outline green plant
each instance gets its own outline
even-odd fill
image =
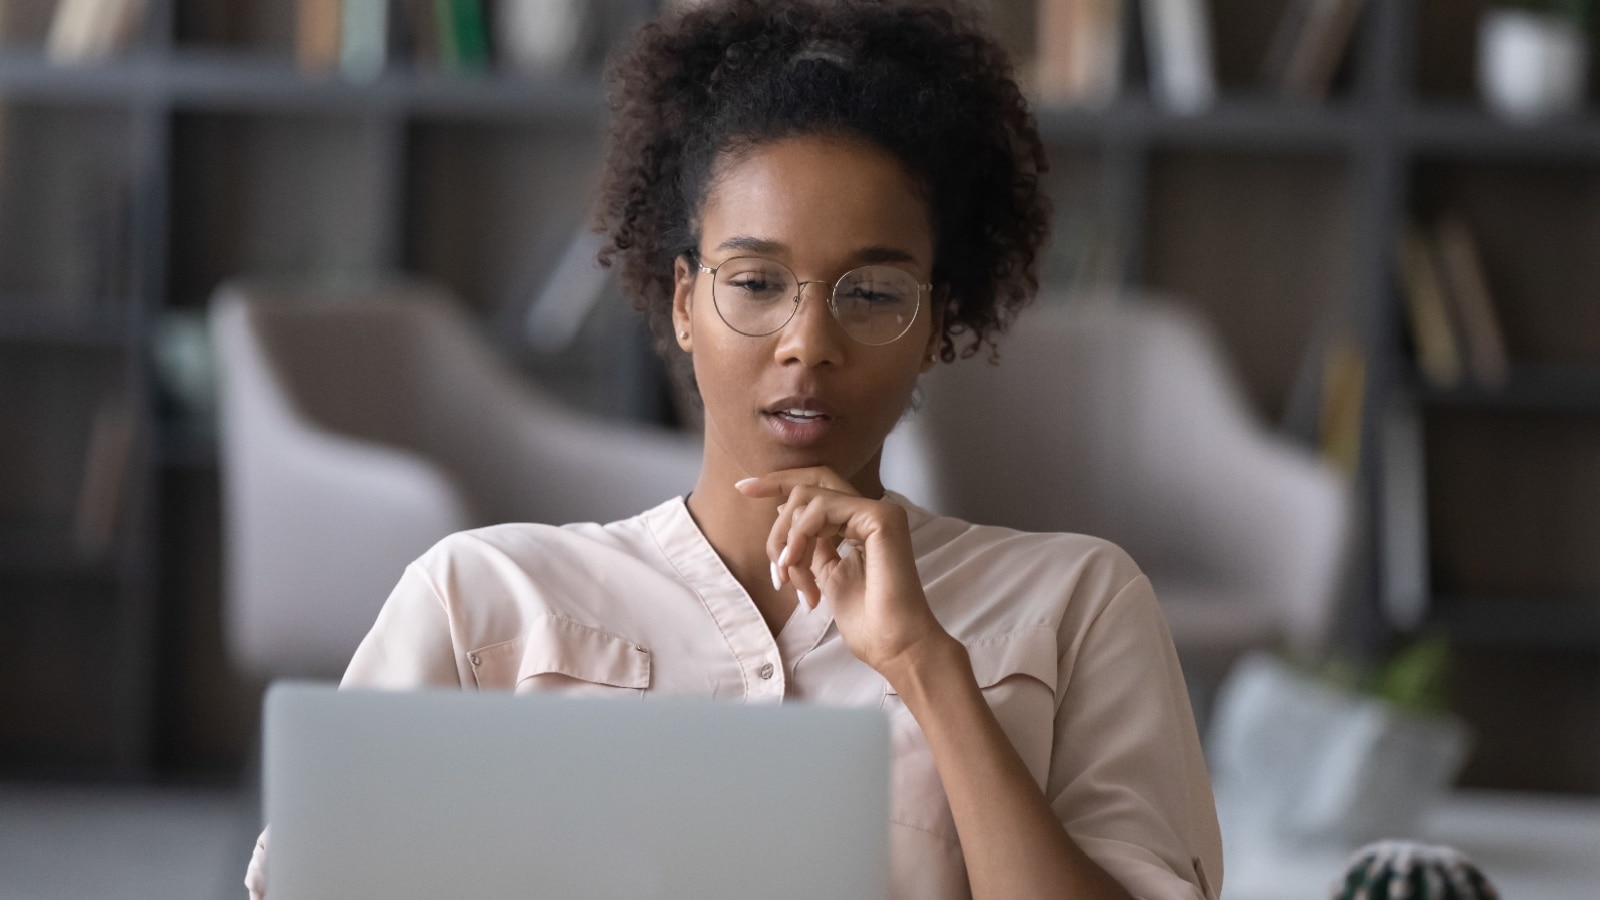
[[[1453,656],[1448,638],[1441,634],[1426,634],[1401,644],[1381,662],[1362,665],[1347,658],[1331,658],[1316,669],[1316,674],[1324,680],[1350,691],[1377,697],[1403,710],[1428,714],[1446,713],[1449,709],[1448,679]]]

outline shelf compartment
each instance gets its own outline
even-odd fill
[[[1433,98],[1468,98],[1476,96],[1475,73],[1478,23],[1491,4],[1491,0],[1412,0],[1415,6],[1413,33],[1417,39],[1412,77],[1418,95]]]
[[[1517,364],[1579,368],[1600,366],[1600,305],[1587,300],[1600,294],[1600,255],[1588,249],[1600,245],[1600,157],[1582,164],[1538,164],[1470,163],[1427,159],[1418,163],[1414,177],[1414,211],[1423,220],[1444,209],[1458,210],[1473,229],[1510,358]]]
[[[1427,509],[1433,594],[1443,596],[1541,598],[1600,596],[1600,479],[1600,414],[1583,416],[1464,408],[1431,408],[1424,414]]]
[[[1457,642],[1453,651],[1450,693],[1454,710],[1464,717],[1473,731],[1473,747],[1460,781],[1464,786],[1517,790],[1600,793],[1600,665],[1600,651],[1591,645],[1587,651],[1547,647],[1468,646]]]
[[[174,304],[181,308],[201,308],[221,281],[245,274],[361,280],[383,266],[388,224],[379,213],[388,185],[368,160],[385,136],[383,125],[369,120],[316,116],[183,115],[174,124],[169,282]]]
[[[1147,207],[1145,280],[1150,286],[1194,302],[1215,325],[1258,410],[1274,421],[1280,418],[1312,337],[1329,322],[1354,321],[1351,302],[1355,188],[1349,159],[1338,155],[1163,149],[1152,153]]]
[[[30,603],[0,603],[0,710],[0,757],[8,772],[67,773],[108,769],[117,764],[118,689],[109,688],[118,652],[116,615],[84,615],[85,605],[107,595],[103,587],[57,580],[0,576],[0,596],[29,596]]]
[[[117,314],[125,303],[105,299],[129,297],[132,279],[133,181],[127,146],[132,135],[130,114],[114,108],[47,106],[5,102],[0,105],[0,208],[7,212],[0,220],[0,316],[13,311],[16,297],[52,299],[48,316],[59,317]]]
[[[406,267],[455,288],[472,308],[486,312],[524,306],[545,265],[558,254],[576,232],[589,226],[601,159],[600,135],[587,125],[423,121],[412,124],[407,137],[406,244]]]
[[[25,344],[6,348],[0,355],[0,435],[27,435],[27,440],[0,440],[0,519],[9,535],[79,534],[87,544],[102,545],[116,540],[136,491],[139,423],[125,378],[130,365],[127,352],[80,347]],[[36,536],[9,543],[0,556],[22,562],[30,546],[41,553],[47,569],[64,567],[71,556],[68,549],[47,550]]]

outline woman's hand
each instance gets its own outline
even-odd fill
[[[909,523],[905,510],[892,502],[861,497],[851,485],[828,467],[785,470],[738,482],[737,489],[749,498],[782,498],[778,517],[767,539],[768,558],[773,562],[774,585],[793,582],[803,602],[813,608],[825,598],[844,641],[854,655],[895,683],[900,671],[925,649],[950,639],[928,606],[912,552]]]

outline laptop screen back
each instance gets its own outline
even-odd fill
[[[395,692],[337,691],[331,685],[276,684],[265,707],[264,804],[271,831],[267,875],[271,900],[360,897],[747,898],[884,898],[887,894],[888,730],[881,711],[797,706],[744,706],[693,701],[634,703],[440,691]]]

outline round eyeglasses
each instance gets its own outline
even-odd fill
[[[712,276],[712,299],[719,316],[732,330],[751,337],[767,336],[780,330],[792,319],[800,305],[803,283],[783,264],[760,257],[734,257],[712,267],[696,262],[700,270]],[[849,271],[835,281],[829,301],[830,310],[845,332],[859,343],[876,346],[894,342],[909,330],[919,310],[921,294],[933,285],[917,283],[916,278],[902,269],[887,265],[868,265]]]

